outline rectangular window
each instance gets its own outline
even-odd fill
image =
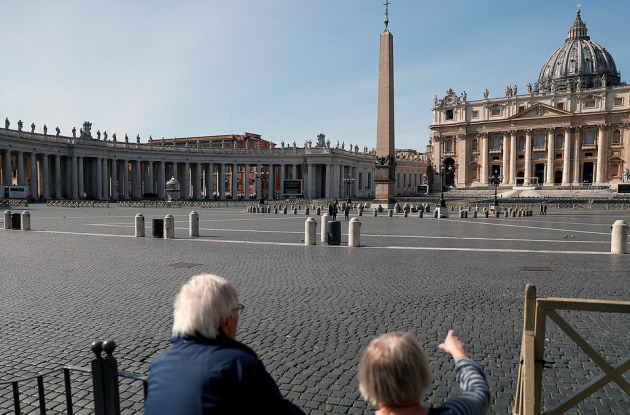
[[[562,110],[564,109],[564,103],[561,102],[556,104],[556,108]]]
[[[525,110],[525,106],[522,106],[522,105],[518,107],[518,113],[520,113],[524,111]]]
[[[359,172],[358,183],[359,181],[359,190],[360,192],[363,188],[363,184],[362,186],[363,180],[363,173]]]
[[[400,174],[397,174],[397,186],[399,189],[400,185]]]
[[[367,178],[366,189],[371,189],[371,173],[367,173]]]
[[[446,110],[446,120],[453,120],[454,116],[453,110]]]
[[[594,145],[594,131],[587,131],[585,134],[584,144],[587,145]]]
[[[472,118],[474,119],[478,118],[478,111],[474,110],[472,112]]]
[[[491,115],[494,116],[500,116],[501,114],[501,110],[497,108],[495,108],[491,110]]]
[[[524,155],[518,155],[518,159],[524,159]]]
[[[614,106],[622,106],[623,104],[623,98],[619,97],[620,98],[615,98],[614,101]]]
[[[584,101],[584,108],[595,108],[596,103],[595,100],[588,100]]]

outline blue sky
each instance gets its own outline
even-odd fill
[[[94,128],[111,134],[160,138],[254,132],[273,142],[302,143],[322,132],[331,140],[374,147],[376,134],[379,36],[384,27],[384,0],[187,0],[177,1],[11,0],[2,2],[2,34],[0,38],[0,118],[9,117],[14,127],[20,118],[27,127],[34,121],[39,131],[45,123],[51,132],[57,124],[65,135],[88,119]],[[434,1],[390,0],[390,30],[394,36],[396,148],[415,148],[423,151],[429,140],[433,95],[443,96],[447,88],[467,92],[469,100],[481,99],[483,88],[488,88],[492,97],[501,95],[506,85],[517,84],[521,93],[528,81],[534,83],[546,58],[564,42],[576,11],[575,1],[451,0]],[[582,1],[582,15],[592,40],[606,47],[612,54],[624,81],[630,79],[630,33],[627,29],[628,1],[588,1]]]

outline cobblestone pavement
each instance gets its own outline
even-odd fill
[[[373,336],[390,331],[406,331],[415,335],[427,350],[434,378],[425,401],[436,405],[456,391],[452,362],[436,347],[452,327],[487,373],[493,397],[491,413],[509,414],[515,392],[523,317],[522,312],[525,283],[536,283],[539,297],[568,297],[625,300],[630,299],[630,255],[610,256],[610,225],[619,218],[630,222],[629,211],[550,211],[548,215],[517,218],[440,219],[411,217],[362,216],[362,248],[347,248],[347,224],[342,220],[342,246],[303,245],[305,214],[251,214],[242,209],[200,209],[201,238],[187,238],[188,209],[60,208],[31,206],[32,232],[0,230],[0,293],[0,380],[30,375],[66,364],[87,366],[91,358],[88,346],[96,339],[115,339],[120,370],[146,374],[150,363],[169,343],[173,297],[181,285],[196,273],[211,272],[227,277],[235,286],[246,309],[240,321],[238,338],[257,352],[285,395],[310,413],[361,414],[370,410],[358,395],[356,372],[362,351]],[[555,364],[544,372],[544,405],[548,408],[601,371],[552,324],[548,322],[546,360]],[[627,356],[630,344],[630,316],[563,312],[563,316],[613,364]],[[577,414],[630,414],[629,397],[612,383],[567,413]],[[151,220],[171,213],[176,217],[176,240],[133,238],[133,218],[138,211],[145,215],[149,237]],[[90,376],[73,374],[73,389],[76,414],[91,413]],[[64,393],[61,374],[45,379],[49,413],[64,412]],[[126,381],[121,385],[124,413],[142,412],[141,384]],[[21,387],[23,412],[36,412],[35,381]],[[12,413],[12,391],[10,385],[0,387],[0,414]]]

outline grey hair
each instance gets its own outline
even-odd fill
[[[430,372],[426,354],[414,337],[407,333],[396,332],[381,335],[370,342],[362,357],[359,367],[359,387],[362,397],[374,405],[382,403],[391,405],[406,404],[419,401],[423,391],[428,385],[430,381]]]
[[[193,277],[181,288],[174,301],[174,318],[172,334],[175,338],[200,334],[211,339],[215,338],[218,334],[221,321],[229,316],[238,305],[237,290],[226,280],[219,276],[211,274],[202,274]]]

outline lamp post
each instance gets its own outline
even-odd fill
[[[499,174],[498,170],[494,170],[493,174],[491,175],[489,179],[490,183],[494,186],[494,206],[498,206],[499,204],[497,197],[497,191],[498,185],[502,182],[504,178],[503,175]]]
[[[260,205],[264,205],[265,201],[264,200],[264,196],[263,187],[264,183],[263,179],[267,178],[269,173],[261,171],[262,172],[256,172],[254,175],[254,181],[259,178],[260,182],[260,188],[259,203]]]
[[[355,181],[355,179],[348,174],[343,180],[347,185],[348,187],[347,196],[347,202],[350,203],[351,203],[351,186]]]
[[[442,161],[439,174],[441,178],[441,188],[440,203],[440,207],[445,208],[446,208],[446,205],[444,197],[444,175],[450,173],[454,170],[453,166],[449,165],[447,168],[443,161]]]

